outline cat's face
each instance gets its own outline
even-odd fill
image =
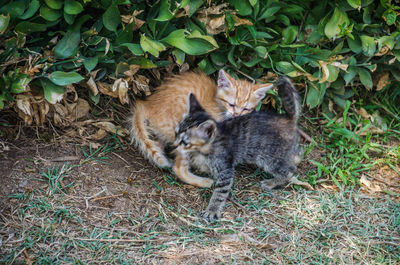
[[[215,137],[216,129],[216,124],[205,111],[201,106],[194,95],[190,93],[188,101],[188,112],[184,115],[182,119],[175,129],[175,135],[176,137],[174,145],[181,150],[186,151],[200,151],[206,153],[208,152],[212,142]]]
[[[225,118],[235,117],[247,114],[252,112],[256,107],[260,101],[264,98],[267,91],[273,87],[273,83],[259,84],[253,84],[247,81],[243,80],[237,80],[228,75],[222,68],[219,72],[218,81],[218,88],[216,98],[217,102],[225,109]]]

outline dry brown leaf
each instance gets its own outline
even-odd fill
[[[30,94],[23,94],[17,95],[16,100],[16,104],[18,108],[19,109],[24,113],[27,115],[31,116],[32,115],[30,98],[33,96],[29,93]]]
[[[381,75],[378,81],[376,86],[376,90],[379,91],[383,89],[383,88],[391,83],[389,79],[389,72],[384,73],[382,76]]]
[[[125,104],[129,103],[128,90],[128,84],[124,79],[123,81],[125,82],[121,82],[118,89],[118,93],[120,101],[123,104]]]
[[[88,83],[86,83],[94,96],[96,96],[98,93],[99,92],[96,84],[92,76],[91,76],[87,82]]]
[[[96,130],[98,131],[90,137],[91,139],[96,140],[100,140],[107,136],[107,132],[105,130],[101,129],[98,129],[100,130]]]
[[[113,91],[113,86],[110,84],[102,82],[96,82],[97,86],[101,93],[108,95],[112,97],[118,97],[118,93],[117,91]]]
[[[235,15],[232,15],[235,22],[235,26],[245,25],[249,25],[252,26],[253,24],[250,20],[246,19],[243,19]]]
[[[130,66],[129,64],[129,70],[125,71],[124,74],[129,77],[133,77],[138,71],[140,69],[140,65],[131,64]]]
[[[347,72],[347,69],[349,65],[347,64],[343,64],[339,62],[333,62],[330,64],[341,69]]]
[[[385,46],[380,49],[378,53],[374,54],[374,56],[381,56],[385,55],[390,52],[390,48],[389,47],[385,45]]]
[[[319,82],[320,83],[322,83],[326,82],[329,77],[329,70],[327,66],[328,64],[329,63],[324,61],[320,61],[318,62],[322,70],[323,77],[322,78]]]
[[[360,179],[360,183],[362,184],[363,188],[364,188],[369,192],[371,193],[380,192],[382,191],[381,187],[375,183],[368,180],[364,174],[363,174]]]
[[[149,79],[146,77],[142,75],[136,75],[133,81],[133,83],[132,87],[135,93],[138,94],[141,92],[144,92],[146,96],[151,94],[149,86]]]
[[[199,11],[198,14],[203,15],[201,16],[215,15],[219,15],[225,12],[226,11],[225,8],[229,6],[229,3],[225,3],[215,6],[211,6],[205,9]]]
[[[71,114],[72,119],[75,120],[79,119],[86,116],[89,113],[90,107],[89,103],[85,100],[80,98],[77,101],[77,103]]]
[[[121,19],[124,23],[129,24],[134,23],[134,27],[133,30],[137,30],[138,29],[145,23],[144,21],[137,18],[135,17],[140,14],[145,10],[134,10],[134,12],[130,15],[123,15],[122,14]]]
[[[222,16],[214,18],[206,17],[202,17],[198,19],[206,25],[206,27],[207,33],[210,34],[215,35],[226,31],[225,20],[225,15],[222,15]]]
[[[362,106],[359,110],[355,109],[356,113],[360,115],[363,119],[369,119],[371,117],[366,110],[365,110]]]
[[[328,108],[330,112],[334,113],[333,105],[334,105],[332,100],[329,99]]]
[[[113,134],[117,133],[120,136],[125,136],[129,135],[129,131],[126,129],[120,126],[117,126],[110,122],[106,122],[102,121],[103,122],[97,122],[92,124],[97,127]]]

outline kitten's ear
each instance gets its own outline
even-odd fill
[[[231,80],[230,82],[231,77],[222,69],[220,71],[219,69],[218,82],[218,88],[220,89],[224,89],[228,90],[233,86]]]
[[[266,84],[261,84],[255,85],[254,89],[255,91],[253,93],[258,101],[264,98],[267,91],[271,89],[274,85],[271,83],[264,83]]]
[[[198,111],[204,111],[194,94],[190,93],[188,97],[188,105],[189,105],[188,109],[188,113],[192,113]]]
[[[203,139],[208,140],[212,138],[215,134],[216,130],[216,123],[212,120],[207,120],[199,125],[197,129],[198,136],[202,138]]]

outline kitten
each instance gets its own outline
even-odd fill
[[[275,178],[262,181],[260,186],[264,190],[270,190],[276,187],[286,185],[296,173],[300,155],[299,138],[297,131],[297,121],[301,112],[301,107],[299,101],[299,95],[287,77],[282,77],[278,85],[278,93],[281,98],[286,111],[285,115],[261,111],[219,122],[215,121],[202,107],[193,94],[189,94],[188,111],[183,117],[176,129],[176,140],[174,144],[181,153],[185,153],[191,159],[191,163],[203,165],[203,171],[205,165],[216,180],[214,191],[207,207],[202,216],[207,222],[219,219],[234,180],[234,166],[240,163],[254,164],[272,174]]]
[[[171,77],[167,81],[157,88],[155,93],[146,98],[146,100],[137,100],[130,120],[132,141],[135,142],[141,152],[151,161],[158,166],[163,167],[171,167],[171,163],[165,155],[164,150],[167,145],[174,142],[175,138],[174,130],[187,108],[187,96],[190,92],[195,95],[200,103],[214,120],[219,121],[228,118],[250,113],[264,97],[267,90],[273,87],[272,83],[262,84],[253,84],[244,80],[236,80],[221,69],[219,73],[217,85],[211,78],[202,73],[197,73],[189,72]],[[176,152],[175,163],[173,169],[175,173],[183,182],[200,187],[211,187],[213,180],[208,178],[199,177],[189,171],[189,163],[186,155]]]

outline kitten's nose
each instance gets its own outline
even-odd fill
[[[241,116],[237,113],[232,113],[234,114],[231,116],[236,117]]]

